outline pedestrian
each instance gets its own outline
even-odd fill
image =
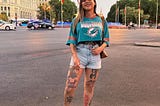
[[[74,96],[75,91],[82,76],[84,71],[84,106],[90,106],[92,98],[94,93],[95,83],[98,77],[99,71],[101,68],[101,61],[100,54],[102,50],[106,48],[105,47],[109,46],[109,35],[107,23],[108,22],[104,21],[104,24],[102,19],[96,12],[96,6],[97,8],[96,0],[80,0],[79,5],[79,12],[77,16],[73,20],[71,25],[70,30],[69,36],[67,40],[67,45],[69,45],[72,56],[71,58],[70,65],[67,76],[66,84],[64,92],[64,106],[70,106],[71,103]],[[102,32],[103,34],[103,40],[102,37]]]

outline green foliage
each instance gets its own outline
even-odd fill
[[[110,12],[109,12],[107,17],[107,21],[114,22],[115,20],[115,16],[116,12],[115,11],[116,5],[114,5],[110,8]]]
[[[53,8],[49,5],[47,4],[45,4],[38,7],[39,8],[37,18],[40,19],[48,19],[52,21],[56,16],[55,17],[55,13],[54,8]]]
[[[47,18],[45,19],[50,19],[54,21],[56,23],[57,21],[61,21],[61,2],[58,0],[52,0],[48,2],[50,3],[48,4],[50,5],[46,4],[39,6],[39,8],[38,13],[39,13],[37,17],[39,18],[37,19],[43,19]],[[63,14],[63,21],[71,21],[73,17],[77,12],[77,8],[75,4],[75,3],[70,0],[65,0],[63,6],[62,5],[63,9],[63,12],[62,10]],[[47,9],[47,7],[50,7],[50,9]]]
[[[8,21],[8,17],[6,13],[4,12],[3,11],[0,15],[0,20]]]
[[[77,8],[74,2],[72,2],[69,0],[64,0],[67,2],[65,3],[64,1],[63,9],[64,13],[63,11],[64,21],[72,21],[72,20],[74,16],[77,12]]]
[[[75,4],[75,3],[70,0],[64,0],[64,3],[62,7],[63,7],[63,21],[71,21],[75,13],[76,15],[77,12],[77,8]],[[55,22],[60,21],[61,21],[61,2],[58,0],[51,0],[49,3],[53,9],[55,14]]]
[[[119,19],[121,23],[124,23],[124,10],[125,6],[127,7],[126,12],[127,10],[127,24],[130,21],[137,23],[138,23],[138,10],[139,0],[119,0],[121,1],[117,2],[117,7],[119,7],[119,17],[120,15]],[[155,24],[156,17],[155,19],[156,15],[157,0],[141,0],[141,22],[142,24],[144,20],[149,20],[150,22],[154,22]],[[112,5],[112,6],[109,13],[108,14],[107,21],[115,22],[113,21],[115,21],[116,11],[116,4]],[[159,2],[159,8],[158,13],[160,17],[160,0]],[[159,21],[160,23],[160,20]]]

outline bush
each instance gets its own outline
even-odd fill
[[[4,12],[3,11],[0,15],[0,20],[8,21],[8,17],[6,13]]]

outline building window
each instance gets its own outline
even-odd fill
[[[6,1],[8,0],[3,0],[4,3],[8,2]]]
[[[5,12],[7,9],[5,6],[4,8]]]
[[[1,11],[3,11],[3,7],[1,5]]]
[[[23,12],[21,10],[20,15],[20,17],[23,18]]]
[[[7,3],[7,0],[3,0],[4,3]]]
[[[9,18],[10,16],[10,11],[8,14]]]
[[[8,11],[10,11],[10,7],[8,7]]]

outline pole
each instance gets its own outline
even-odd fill
[[[156,17],[156,28],[157,30],[158,22],[158,0],[157,0],[157,4]]]
[[[15,13],[15,17],[16,25],[16,27],[18,23],[17,20],[17,13]]]
[[[44,10],[44,19],[46,19],[46,10]]]
[[[118,17],[117,22],[119,22],[119,5],[118,8]]]
[[[61,24],[62,26],[60,27],[63,27],[63,7],[62,0],[61,1]]]
[[[42,18],[46,19],[46,3],[43,4],[44,17]]]
[[[139,0],[139,29],[140,27],[140,19],[141,21],[140,16],[141,6],[140,2],[141,4],[141,0]]]
[[[117,22],[117,0],[116,2],[116,6],[115,17],[115,22]]]
[[[50,21],[52,22],[51,10],[49,10],[50,16]]]
[[[125,11],[124,9],[125,19],[125,27],[126,25],[126,14],[127,10],[126,9],[126,4],[125,6]]]

